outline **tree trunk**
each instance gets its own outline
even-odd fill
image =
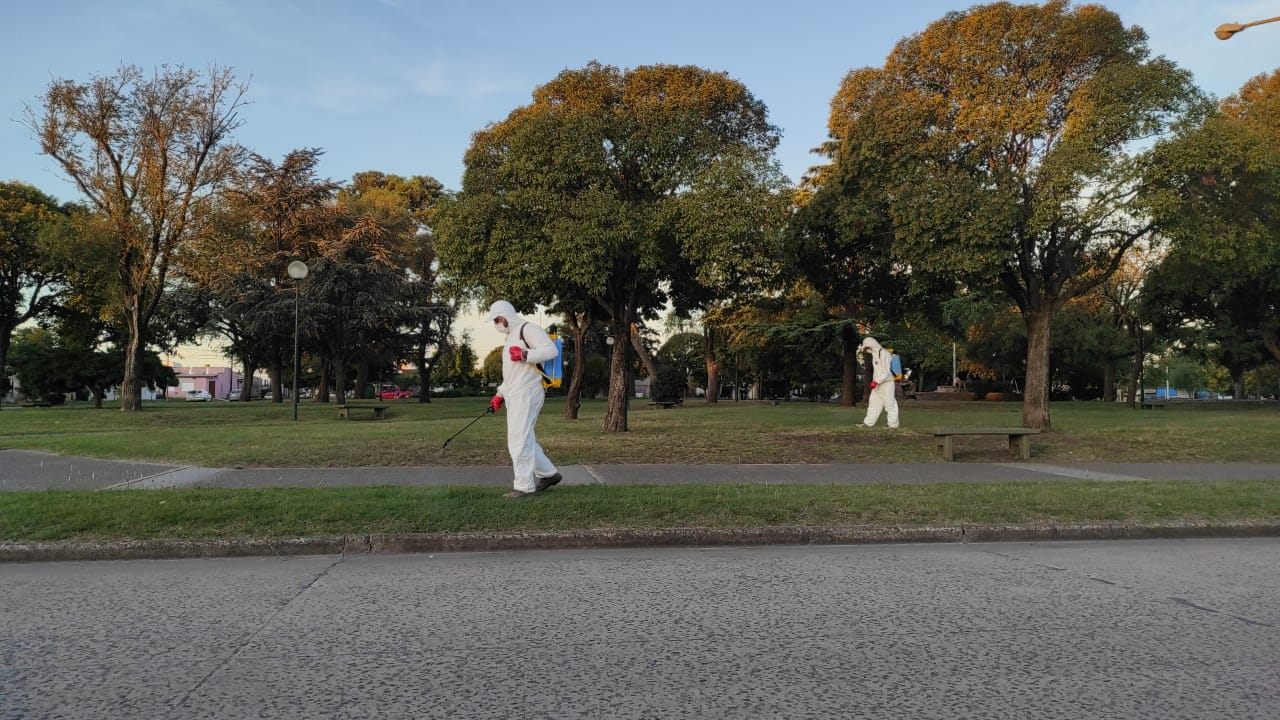
[[[333,387],[336,394],[336,402],[338,406],[346,406],[346,373],[347,371],[345,359],[335,359],[333,363]]]
[[[846,347],[842,355],[842,376],[840,406],[853,407],[859,399],[857,395],[857,354],[856,349],[850,349]]]
[[[1280,361],[1280,328],[1264,325],[1260,330],[1262,339],[1265,347],[1272,355],[1275,360]]]
[[[861,398],[857,381],[858,367],[858,361],[857,350],[860,340],[851,321],[841,329],[842,353],[842,376],[840,406],[853,407]]]
[[[566,419],[577,420],[580,408],[580,398],[582,386],[584,382],[586,358],[585,339],[587,328],[587,322],[576,322],[571,325],[574,335],[574,353],[573,368],[567,391],[564,414]]]
[[[1025,380],[1023,412],[1023,426],[1046,431],[1051,428],[1049,406],[1049,348],[1052,311],[1043,309],[1024,313],[1028,339],[1027,362],[1027,372]]]
[[[121,412],[136,412],[142,409],[141,391],[142,387],[141,376],[145,346],[145,321],[142,316],[141,307],[141,298],[135,294],[129,294],[125,300],[125,314],[127,329],[123,376],[120,390]]]
[[[283,362],[277,357],[272,363],[268,371],[270,380],[270,387],[272,395],[271,403],[283,403]]]
[[[1137,408],[1140,400],[1140,393],[1139,382],[1142,375],[1145,353],[1143,345],[1143,335],[1141,329],[1136,322],[1130,321],[1128,325],[1128,334],[1133,343],[1135,349],[1131,356],[1130,370],[1127,384],[1128,404],[1130,409]]]
[[[1138,386],[1142,371],[1144,353],[1140,350],[1135,350],[1131,357],[1130,368],[1130,376],[1127,383],[1128,405],[1131,408],[1136,408],[1139,400],[1138,396],[1140,391]]]
[[[426,355],[426,335],[429,331],[430,324],[428,320],[421,329],[422,341],[415,344],[415,353],[414,362],[419,371],[419,381],[420,389],[418,401],[421,404],[431,402],[431,367],[427,364]]]
[[[631,343],[629,341],[629,323],[615,322],[613,326],[614,340],[610,366],[610,379],[606,413],[603,428],[606,432],[628,432],[629,384],[629,374]]]
[[[328,403],[330,399],[330,384],[329,363],[323,359],[321,361],[321,369],[317,392],[315,397],[317,403]]]
[[[11,388],[9,376],[5,370],[7,363],[7,355],[10,345],[12,328],[0,328],[0,405],[2,405],[5,397]]]
[[[650,379],[650,388],[652,392],[652,383],[656,381],[657,375],[656,365],[641,341],[636,324],[630,322],[630,339],[638,356],[642,362]]]
[[[1109,403],[1115,402],[1116,371],[1113,364],[1109,361],[1104,369],[1103,392],[1103,401]]]
[[[420,382],[419,403],[431,403],[431,390],[432,366],[423,364],[419,366],[420,370],[419,374],[420,378]]]
[[[253,378],[256,368],[246,359],[242,359],[243,368],[244,368],[242,384],[240,392],[240,401],[247,402],[251,400],[254,383]]]
[[[715,330],[711,324],[704,322],[703,327],[706,373],[707,371],[706,403],[717,403],[720,390],[720,366],[715,357]]]
[[[368,357],[363,356],[357,361],[356,376],[353,386],[353,396],[357,399],[364,399],[366,390],[369,383],[369,362]],[[380,387],[375,390],[374,397],[376,399],[381,391]]]

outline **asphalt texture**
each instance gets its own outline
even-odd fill
[[[554,533],[439,534],[220,541],[151,541],[91,543],[0,543],[0,560],[18,560],[306,554],[337,552],[434,552],[454,550],[549,549],[563,547],[629,547],[655,545],[769,544],[926,541],[955,542],[1043,539],[1090,539],[1228,536],[1280,536],[1280,521],[1247,523],[1040,525],[923,528],[897,527],[688,529]],[[561,465],[562,486],[589,485],[754,484],[854,484],[1042,482],[1086,480],[1120,482],[1149,480],[1203,482],[1238,480],[1280,480],[1280,464],[1214,463],[999,463],[933,462],[921,463],[698,465],[685,464]],[[215,468],[62,456],[34,451],[0,450],[0,491],[204,488],[340,487],[384,485],[510,487],[510,466],[314,468]]]
[[[1280,653],[1280,576],[1275,571],[1280,539],[1233,540],[607,550],[20,564],[0,565],[0,718],[227,720],[268,718],[489,719],[801,719],[1020,720],[1033,719],[1272,720],[1280,716],[1276,661]]]

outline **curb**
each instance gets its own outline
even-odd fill
[[[604,529],[550,532],[440,533],[264,538],[123,540],[95,542],[71,541],[26,543],[0,542],[0,562],[30,562],[320,555],[392,554],[660,547],[1021,542],[1105,540],[1280,537],[1280,519],[1257,521],[1144,523],[964,525],[948,526],[783,526],[735,528]]]

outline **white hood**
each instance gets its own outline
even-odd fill
[[[523,321],[510,302],[503,300],[498,300],[491,304],[488,314],[487,319],[491,322],[499,317],[506,318],[509,326],[513,327]]]
[[[861,342],[859,348],[859,352],[865,352],[869,350],[874,354],[878,354],[882,347],[878,341],[874,337],[866,336]]]

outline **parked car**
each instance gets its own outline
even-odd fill
[[[207,402],[212,401],[213,398],[211,394],[205,390],[201,389],[187,391],[185,400],[188,402]]]
[[[412,393],[410,391],[397,388],[387,389],[382,391],[379,396],[381,400],[389,400],[404,399],[412,397]]]

